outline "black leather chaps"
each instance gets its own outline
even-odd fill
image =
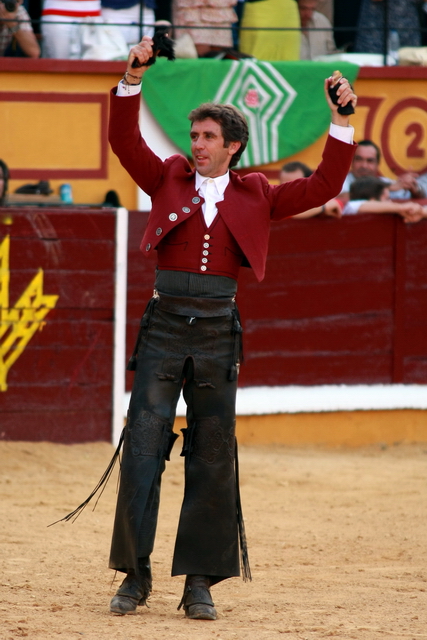
[[[189,298],[157,295],[150,302],[143,317],[136,347],[128,368],[136,369],[124,439],[120,483],[109,564],[111,568],[125,572],[131,569],[138,573],[138,558],[150,556],[153,549],[159,509],[161,478],[177,435],[172,430],[181,389],[187,406],[187,428],[183,429],[184,441],[182,453],[185,469],[185,487],[172,564],[172,575],[191,574],[212,576],[212,584],[228,577],[240,575],[240,560],[245,580],[250,577],[238,486],[237,449],[235,434],[235,402],[241,342],[241,328],[234,300]]]

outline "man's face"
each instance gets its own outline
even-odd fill
[[[303,28],[307,26],[312,17],[313,13],[316,9],[317,5],[317,0],[298,0],[298,5],[300,16],[301,25]]]
[[[193,123],[190,134],[191,140],[191,150],[192,156],[196,170],[203,176],[214,178],[226,174],[232,157],[240,147],[241,142],[230,142],[228,147],[224,147],[224,140],[220,124],[212,119],[207,117],[207,119]]]
[[[282,170],[279,175],[279,180],[280,184],[298,179],[304,178],[304,175],[301,169],[297,169],[297,170],[289,172],[288,171],[284,171]]]
[[[371,146],[359,146],[356,151],[352,165],[352,173],[357,178],[370,176],[377,177],[378,172],[377,150]]]

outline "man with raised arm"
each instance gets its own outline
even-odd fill
[[[242,332],[235,298],[240,267],[250,267],[259,281],[264,277],[271,221],[288,217],[322,204],[338,194],[348,172],[355,148],[348,116],[339,115],[328,94],[330,78],[323,85],[333,120],[321,163],[310,177],[274,186],[260,172],[241,177],[230,169],[237,163],[248,142],[249,132],[245,117],[232,105],[206,103],[189,113],[192,165],[184,156],[174,155],[163,161],[147,146],[139,130],[140,82],[150,66],[145,66],[153,55],[152,40],[147,36],[130,51],[126,74],[112,93],[109,137],[112,148],[137,184],[152,198],[152,208],[141,245],[143,255],[158,254],[153,294],[142,319],[137,342],[129,367],[136,371],[125,430],[120,483],[109,566],[127,575],[109,605],[114,614],[134,613],[138,605],[145,604],[152,587],[150,559],[154,544],[159,504],[161,477],[176,437],[172,430],[178,398],[182,390],[187,407],[187,428],[183,430],[182,455],[185,459],[185,488],[172,563],[172,575],[185,575],[184,592],[180,605],[189,619],[215,620],[217,616],[210,590],[213,585],[236,575],[251,579],[239,493],[235,425],[235,402],[240,361]],[[356,103],[357,99],[346,78],[339,79],[339,104]],[[141,67],[131,66],[136,59]]]

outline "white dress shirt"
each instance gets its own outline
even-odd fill
[[[196,178],[195,188],[199,195],[204,198],[205,202],[202,206],[202,210],[207,228],[211,225],[216,216],[218,209],[217,211],[216,203],[224,200],[224,193],[229,181],[229,172],[227,171],[224,175],[214,178],[201,176],[196,170],[195,178]]]

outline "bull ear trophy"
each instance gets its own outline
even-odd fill
[[[156,61],[157,57],[167,57],[168,60],[175,60],[174,41],[168,37],[169,26],[161,26],[155,27],[155,32],[153,36],[153,56],[143,65],[135,58],[132,64],[133,69],[143,66],[152,66]]]
[[[329,95],[332,101],[335,105],[338,104],[337,90],[339,87],[339,82],[342,77],[341,71],[335,70],[332,75],[332,83],[328,89]],[[338,113],[342,115],[350,115],[355,113],[355,110],[350,101],[347,105],[338,107]]]

